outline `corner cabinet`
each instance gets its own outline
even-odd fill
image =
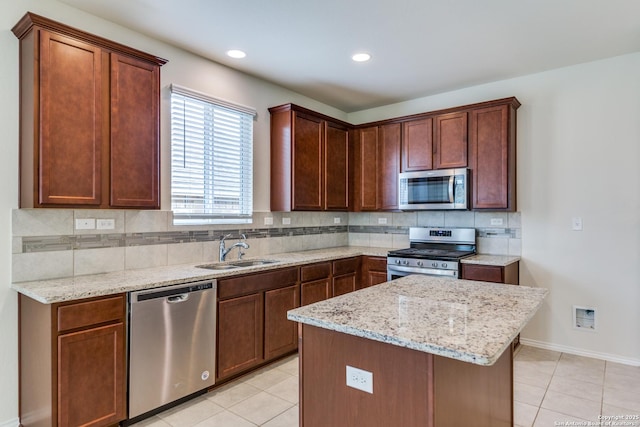
[[[28,13],[11,29],[20,41],[20,105],[21,146],[20,207],[159,208],[159,114],[160,68],[165,60],[82,31],[32,13]]]
[[[349,207],[349,125],[291,103],[277,107],[270,108],[271,120],[271,211],[347,211]]]
[[[80,425],[95,427],[114,425],[126,418],[126,336],[125,323],[126,301],[125,294],[56,304],[43,304],[21,294],[19,298],[20,336],[20,421],[23,426],[71,427]]]

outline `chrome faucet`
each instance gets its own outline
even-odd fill
[[[246,234],[241,234],[242,241],[237,242],[228,248],[225,247],[225,239],[229,238],[233,235],[229,234],[221,237],[219,247],[219,258],[220,262],[223,262],[230,251],[236,247],[238,247],[238,259],[242,259],[244,252],[242,252],[242,248],[247,249],[250,247],[246,242]]]

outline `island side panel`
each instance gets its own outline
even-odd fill
[[[299,328],[300,336],[300,427],[408,426],[433,427],[433,355],[337,332],[302,324]],[[373,394],[346,386],[346,365],[373,373]]]
[[[512,349],[510,345],[499,358],[493,366],[481,366],[438,356],[434,357],[434,387],[435,405],[434,414],[436,427],[456,427],[463,426],[486,427],[513,427],[513,374]]]

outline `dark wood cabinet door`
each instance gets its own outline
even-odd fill
[[[111,186],[110,205],[116,207],[135,207],[160,208],[159,188],[159,66],[123,55],[111,54],[111,137],[110,144]]]
[[[429,170],[433,169],[433,119],[431,117],[422,119],[409,121],[403,123],[402,142],[402,172],[412,171]]]
[[[519,262],[515,262],[505,266],[483,265],[461,263],[461,279],[500,283],[517,285],[519,282]]]
[[[356,132],[356,143],[354,183],[354,211],[375,211],[377,208],[378,186],[378,127],[373,127],[361,129]]]
[[[469,166],[472,170],[472,192],[471,203],[473,209],[494,209],[515,210],[515,124],[510,118],[510,105],[500,105],[492,107],[478,109],[470,111],[469,142]]]
[[[328,277],[323,279],[302,283],[301,284],[301,306],[310,304],[330,298],[331,294],[331,281]]]
[[[294,112],[293,146],[292,150],[293,176],[293,194],[292,201],[294,210],[322,210],[323,206],[322,196],[324,191],[322,175],[323,169],[323,144],[324,122],[318,118],[301,114]]]
[[[392,210],[398,208],[398,175],[400,171],[401,133],[401,124],[389,124],[379,127],[379,135],[378,146],[379,150],[378,159],[378,209],[385,210]]]
[[[459,112],[440,115],[435,117],[433,156],[434,169],[461,168],[467,167],[467,112]]]
[[[367,287],[386,282],[387,281],[386,266],[387,262],[386,257],[370,256],[363,256],[362,266],[363,278],[362,287]]]
[[[378,271],[369,271],[368,274],[366,285],[367,287],[382,283],[387,282],[387,274],[386,272]]]
[[[40,83],[39,111],[33,112],[40,115],[39,128],[39,152],[32,153],[38,159],[37,178],[37,195],[34,199],[42,206],[59,205],[97,206],[101,204],[103,123],[103,79],[108,79],[102,72],[102,50],[95,46],[71,38],[41,30],[39,47],[40,51],[39,73]]]
[[[217,367],[217,378],[224,378],[243,371],[264,361],[263,350],[263,293],[259,293],[222,301],[218,305],[218,344]]]
[[[58,426],[101,426],[115,424],[126,418],[125,344],[125,330],[123,322],[101,327],[58,336]]]
[[[334,276],[332,280],[332,295],[333,297],[345,294],[351,292],[355,291],[357,288],[357,277],[356,273],[352,273],[339,276]]]
[[[336,124],[326,121],[325,162],[324,172],[325,190],[324,198],[326,210],[347,210],[349,206],[349,142],[348,129],[344,126]]]
[[[264,339],[265,353],[265,360],[269,360],[297,349],[297,323],[287,319],[287,311],[295,308],[299,306],[299,289],[298,285],[273,290],[265,292],[265,335]]]

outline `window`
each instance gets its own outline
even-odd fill
[[[171,203],[174,216],[174,224],[250,223],[252,213],[253,149],[253,119],[256,114],[254,110],[210,97],[206,95],[172,84],[171,89]]]

